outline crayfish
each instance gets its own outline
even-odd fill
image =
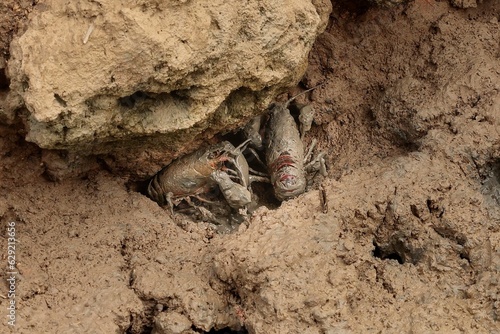
[[[302,108],[299,118],[301,122],[300,131],[288,109],[288,104],[298,96],[298,94],[282,104],[276,104],[269,113],[264,136],[260,132],[265,117],[259,116],[250,121],[242,131],[248,139],[237,147],[227,141],[216,144],[179,158],[156,174],[150,181],[147,190],[147,195],[161,205],[169,205],[171,210],[183,200],[192,205],[191,198],[196,198],[202,202],[210,202],[202,196],[218,188],[231,208],[244,212],[252,202],[252,193],[250,185],[253,181],[270,182],[274,190],[275,197],[281,201],[295,197],[305,192],[307,184],[307,174],[312,171],[319,171],[326,176],[325,160],[323,152],[310,162],[308,161],[316,141],[314,140],[309,150],[305,154],[302,139],[305,132],[310,129],[312,120],[312,109],[308,106]],[[255,158],[267,167],[267,174],[258,172],[249,167],[248,163],[241,150],[248,145]],[[264,150],[266,164],[260,160],[258,151]],[[311,90],[311,88],[299,94],[303,94]]]
[[[301,93],[291,98],[282,104],[276,103],[269,113],[269,118],[265,127],[265,133],[264,140],[260,132],[262,116],[255,117],[243,130],[244,134],[248,137],[255,149],[264,149],[267,169],[274,192],[276,198],[281,201],[295,197],[305,192],[307,184],[307,174],[318,171],[324,176],[326,175],[324,152],[320,152],[313,160],[309,161],[316,142],[315,138],[306,154],[304,150],[304,145],[302,140],[306,131],[310,130],[313,117],[313,109],[308,105],[301,108],[299,117],[300,125],[300,131],[288,108],[289,104],[297,97],[319,86],[316,86]]]
[[[219,186],[221,191],[229,205],[233,208],[238,209],[244,207],[251,202],[251,194],[249,190],[250,177],[248,164],[239,148],[226,141],[210,146],[210,147],[193,152],[176,160],[156,174],[150,181],[147,190],[147,195],[161,205],[169,204],[171,210],[183,200],[190,202],[191,197],[197,198],[201,201],[207,201],[200,196]]]

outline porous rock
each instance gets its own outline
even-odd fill
[[[155,317],[154,323],[155,323],[153,334],[182,334],[190,332],[191,333],[195,333],[192,331],[190,331],[192,324],[190,320],[185,316],[179,313],[175,312],[170,312],[168,313],[161,313]]]
[[[77,151],[86,154],[114,154],[109,163],[125,169],[141,169],[140,162],[146,160],[155,161],[137,173],[151,173],[161,164],[220,132],[226,132],[240,125],[252,115],[262,111],[279,89],[296,84],[305,72],[308,54],[316,37],[326,26],[331,4],[326,0],[260,1],[171,1],[145,0],[124,4],[112,0],[86,1],[45,0],[36,5],[24,32],[13,40],[7,71],[10,80],[11,98],[20,96],[28,111],[25,121],[28,130],[26,139],[46,149]],[[4,118],[13,111],[3,110]]]

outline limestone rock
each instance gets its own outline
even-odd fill
[[[47,149],[78,151],[84,154],[107,154],[121,151],[127,153],[126,161],[134,168],[144,158],[152,159],[159,163],[193,147],[217,133],[233,129],[266,107],[278,90],[296,84],[306,70],[308,54],[316,37],[326,26],[331,4],[325,0],[276,0],[230,2],[224,1],[169,1],[149,0],[118,2],[110,0],[86,1],[45,0],[37,5],[24,32],[13,40],[7,70],[10,81],[11,97],[21,97],[27,109],[27,140]],[[6,119],[12,110],[1,111]]]
[[[157,316],[155,318],[154,322],[155,324],[153,332],[155,334],[176,334],[195,333],[189,330],[192,325],[191,321],[185,316],[179,313],[175,312],[171,312],[167,313],[161,313]]]

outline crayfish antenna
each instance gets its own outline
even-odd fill
[[[242,148],[252,141],[251,140],[251,139],[248,139],[246,140],[238,146],[235,149],[233,153],[233,154],[237,155],[241,153],[241,152],[247,148],[243,149]]]
[[[298,97],[307,93],[308,92],[313,90],[323,85],[324,83],[324,82],[315,86],[300,93],[292,97],[288,100],[285,102],[284,107],[286,109],[288,109],[288,105],[294,100]]]

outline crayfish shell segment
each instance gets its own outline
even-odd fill
[[[276,198],[281,201],[296,197],[305,192],[306,186],[306,181],[305,172],[302,164],[291,156],[288,151],[284,151],[274,162],[268,165],[271,172],[271,180]]]
[[[290,167],[284,167],[280,172],[275,175],[275,179],[273,178],[272,182],[276,198],[281,201],[287,200],[298,196],[305,192],[306,186],[306,181],[305,176],[300,173],[296,168]],[[299,172],[299,175],[296,174]]]

